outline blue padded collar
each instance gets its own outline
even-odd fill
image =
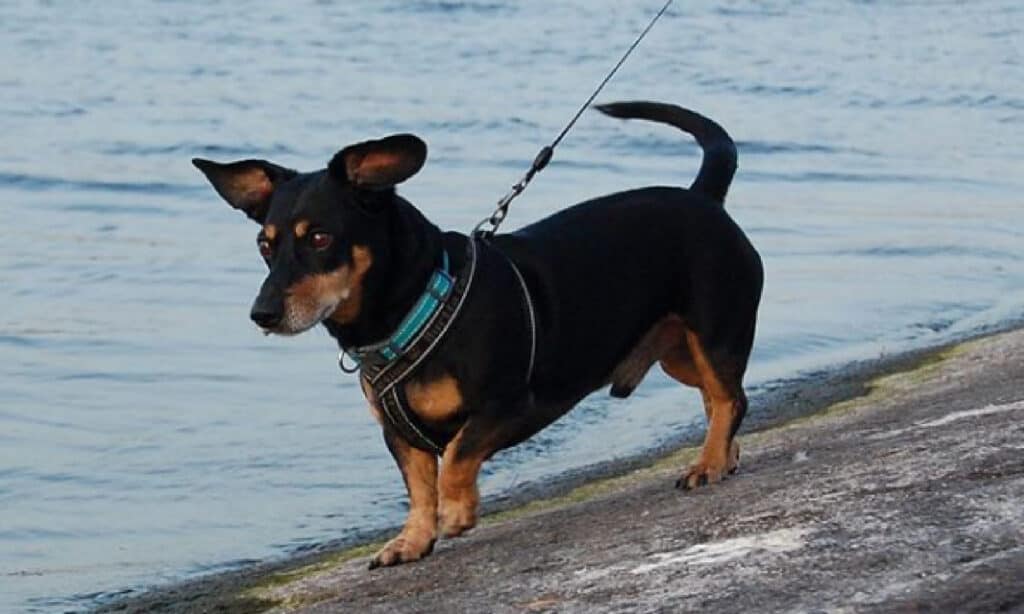
[[[359,365],[367,361],[390,363],[399,358],[442,306],[451,294],[455,281],[450,272],[449,256],[446,250],[442,250],[442,266],[434,271],[423,293],[389,339],[377,344],[349,350],[345,352]]]

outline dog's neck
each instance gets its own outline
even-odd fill
[[[328,319],[324,323],[328,331],[339,343],[342,348],[352,348],[384,341],[391,336],[425,290],[433,272],[440,261],[443,243],[441,230],[428,220],[414,207],[396,195],[393,207],[384,214],[387,220],[380,221],[387,226],[381,232],[381,246],[371,246],[373,262],[363,282],[360,310],[354,321],[343,325]]]

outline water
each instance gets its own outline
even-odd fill
[[[262,275],[251,223],[224,206],[187,162],[194,154],[224,160],[258,156],[303,169],[319,168],[344,144],[399,131],[417,132],[431,144],[429,165],[402,192],[444,227],[469,229],[561,126],[661,2],[424,1],[300,2],[252,7],[230,2],[151,1],[130,3],[0,2],[0,209],[3,213],[0,335],[0,611],[78,610],[118,592],[278,555],[362,530],[401,522],[404,490],[353,380],[337,373],[331,340],[320,330],[294,339],[264,338],[246,318]],[[1019,2],[678,2],[600,99],[646,98],[684,103],[717,118],[739,141],[741,168],[727,205],[765,257],[767,286],[750,381],[755,386],[825,366],[937,340],[1020,316],[1024,308],[1024,168],[1019,140],[1024,122],[1023,10]],[[482,486],[492,495],[560,471],[634,452],[703,421],[697,397],[656,376],[625,404],[596,395],[569,417],[491,464]],[[689,184],[698,163],[696,147],[668,128],[613,121],[588,112],[511,215],[510,228],[589,196],[650,183]]]

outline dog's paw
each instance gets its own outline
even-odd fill
[[[676,483],[676,488],[683,490],[690,490],[720,482],[729,473],[735,472],[735,468],[730,468],[730,462],[713,462],[701,457],[698,461],[689,466],[683,473]]]
[[[734,440],[730,443],[729,452],[719,459],[711,455],[702,454],[697,461],[688,467],[676,482],[675,487],[684,490],[690,490],[720,482],[728,476],[737,472],[739,468],[740,447],[738,441]]]
[[[447,538],[459,536],[473,528],[477,523],[476,505],[475,501],[443,500],[440,505],[439,522],[440,533]]]
[[[429,555],[433,550],[435,539],[427,535],[419,535],[403,532],[391,540],[372,557],[369,566],[370,570],[380,567],[393,566],[419,560]]]

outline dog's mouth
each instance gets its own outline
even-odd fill
[[[339,300],[325,303],[314,310],[308,310],[292,308],[286,308],[284,317],[278,324],[269,327],[258,325],[259,330],[266,335],[293,336],[303,333],[326,320],[335,312],[343,301]]]
[[[358,304],[359,293],[354,291],[350,280],[348,267],[344,267],[328,273],[309,275],[303,277],[283,291],[283,313],[279,321],[271,323],[256,321],[263,333],[287,336],[297,335],[332,317],[339,320],[339,310],[343,312],[341,322],[350,309]]]

